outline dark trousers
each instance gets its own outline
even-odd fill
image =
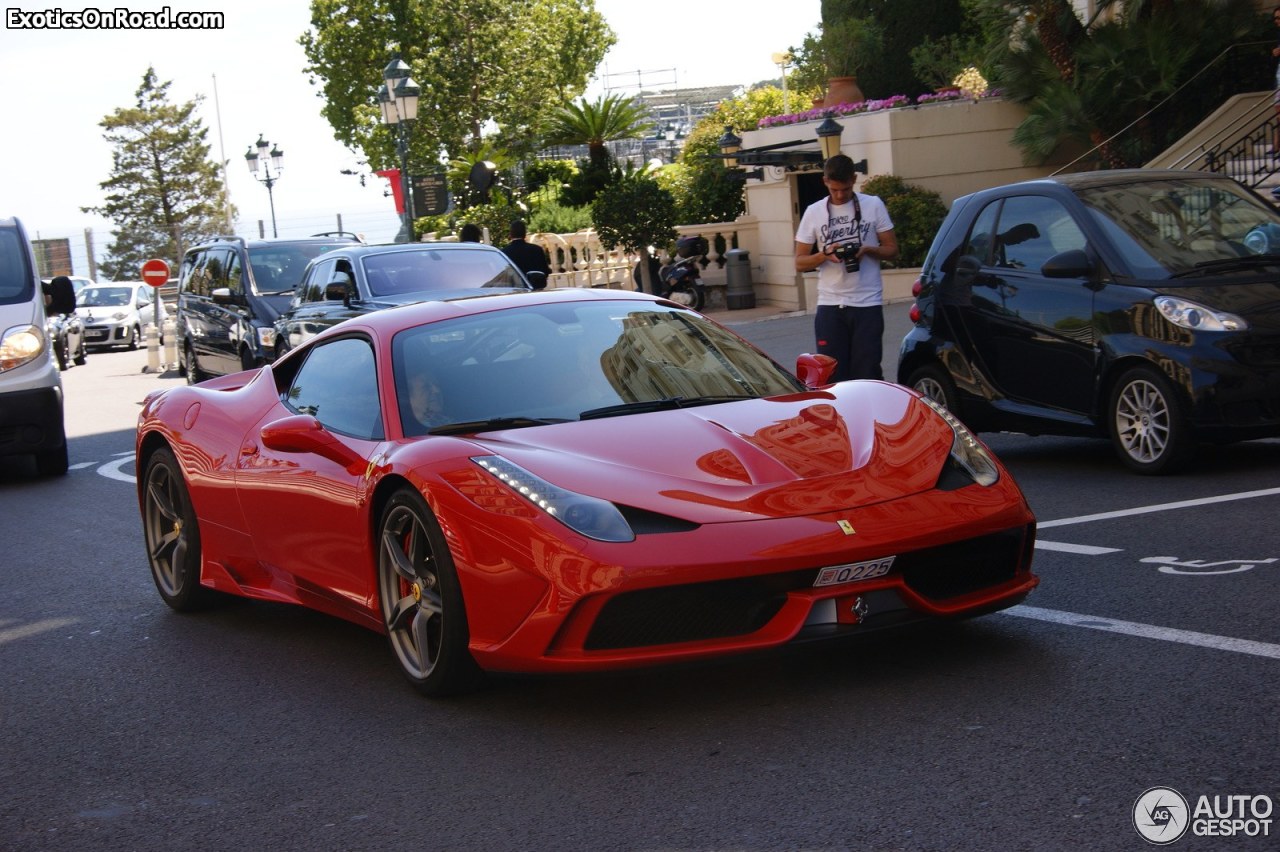
[[[853,379],[882,379],[882,342],[885,325],[883,306],[856,307],[830,306],[817,306],[815,317],[815,333],[818,352],[835,358],[838,363],[831,380],[838,381]]]

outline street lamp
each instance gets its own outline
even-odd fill
[[[825,120],[816,128],[815,132],[819,139],[822,157],[824,162],[839,153],[841,149],[841,137],[844,127],[834,120],[833,111],[828,111]]]
[[[396,238],[397,243],[412,241],[414,216],[412,192],[408,166],[409,140],[412,122],[416,120],[421,90],[410,76],[409,66],[397,55],[386,67],[383,72],[384,82],[377,94],[384,124],[395,128],[399,161],[403,204],[403,219],[401,231]]]
[[[783,97],[783,114],[789,114],[789,99],[787,85],[786,71],[793,59],[792,53],[787,52],[774,52],[771,58],[773,63],[779,66],[781,78],[781,86]]]
[[[278,237],[272,189],[282,170],[282,162],[283,152],[276,146],[265,140],[261,134],[254,146],[250,146],[245,156],[248,167],[255,178],[266,186],[268,192],[271,215],[273,237]]]

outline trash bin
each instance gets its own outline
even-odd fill
[[[733,310],[755,308],[755,297],[751,275],[751,269],[748,250],[732,249],[726,252],[726,300],[728,309]]]

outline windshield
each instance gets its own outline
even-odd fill
[[[534,306],[493,312],[402,331],[393,342],[393,368],[405,435],[419,435],[456,424],[475,424],[474,431],[623,414],[747,398],[775,396],[805,391],[803,385],[772,361],[729,332],[694,313],[665,306],[618,302]]]
[[[369,255],[362,259],[366,279],[372,296],[392,296],[424,292],[481,288],[526,288],[526,284],[516,268],[499,252],[479,249],[414,247],[415,248]]]
[[[1280,240],[1267,236],[1275,231],[1280,236],[1280,215],[1232,181],[1190,177],[1173,180],[1164,179],[1077,190],[1078,197],[1087,205],[1096,223],[1108,234],[1136,278],[1162,279],[1188,272],[1211,262],[1247,259],[1263,254],[1280,254]]]
[[[16,228],[0,228],[0,304],[8,304],[30,300],[34,291],[34,287],[31,267],[27,260],[26,250]]]
[[[77,302],[77,307],[119,307],[129,305],[132,294],[132,288],[126,287],[106,287],[97,286],[83,288],[78,295]]]
[[[321,242],[313,242],[289,244],[279,243],[250,247],[248,252],[256,290],[259,295],[272,295],[291,294],[301,279],[310,260],[332,250],[352,245],[351,241]]]

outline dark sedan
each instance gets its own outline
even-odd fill
[[[985,190],[957,200],[934,241],[915,289],[914,326],[901,343],[898,380],[945,404],[975,430],[1110,437],[1120,458],[1134,471],[1152,474],[1172,472],[1191,460],[1199,441],[1225,442],[1280,435],[1280,214],[1250,191],[1229,178],[1189,171],[1118,170],[1062,176]]]
[[[341,321],[391,307],[429,300],[454,298],[480,292],[527,291],[533,287],[502,250],[480,243],[412,243],[350,247],[332,251],[310,262],[288,308],[276,319],[276,357]]]

